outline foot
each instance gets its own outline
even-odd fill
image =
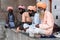
[[[20,32],[19,26],[16,31],[16,32]]]

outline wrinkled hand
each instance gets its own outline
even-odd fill
[[[39,28],[39,24],[37,24],[36,27]]]

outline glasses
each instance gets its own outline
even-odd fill
[[[28,10],[29,13],[29,11],[32,12],[35,10]]]
[[[38,9],[44,9],[42,7],[38,7]]]
[[[19,10],[24,10],[21,8],[19,8]]]

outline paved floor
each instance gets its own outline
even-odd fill
[[[6,33],[7,37],[6,35],[6,40],[32,40],[30,39],[34,40],[36,40],[29,37],[28,36],[23,34],[24,33],[18,33],[11,31],[13,30],[7,29]]]
[[[5,34],[5,40],[53,40],[53,39],[45,39],[43,38],[43,39],[40,38],[32,38],[28,36],[28,34],[25,33],[17,33],[15,31],[12,31],[11,29],[5,29],[5,32],[6,34]],[[4,24],[4,22],[2,22],[2,26]],[[0,39],[0,40],[4,40],[4,39]],[[1,23],[1,22],[0,22]],[[1,25],[1,24],[0,24]]]
[[[48,39],[42,38],[31,38],[27,35],[24,33],[17,33],[9,29],[7,29],[6,32],[6,39],[4,40],[52,40],[55,38],[50,39],[52,38],[46,38]],[[56,40],[60,40],[60,39],[55,39]]]

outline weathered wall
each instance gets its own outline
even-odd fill
[[[18,1],[16,0],[1,0],[1,9],[3,10],[7,10],[5,9],[9,6],[13,6],[15,10],[18,4]]]
[[[20,4],[23,5],[27,6],[31,5],[35,5],[36,1],[37,0],[19,0],[19,6]]]
[[[1,0],[1,8],[2,10],[6,10],[7,6],[13,6],[15,11],[16,8],[17,10],[18,5],[25,5],[26,6],[31,5],[35,5],[36,1],[35,3],[35,0]]]
[[[60,0],[52,0],[52,11],[54,18],[55,22],[59,27],[60,25]]]

